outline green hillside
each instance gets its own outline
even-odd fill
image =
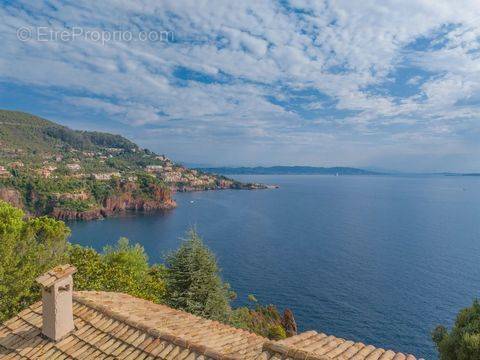
[[[258,188],[263,186],[255,184],[243,184],[225,177],[187,168],[175,163],[163,155],[158,155],[146,149],[142,149],[124,137],[107,133],[75,130],[24,112],[0,110],[0,198],[22,208],[32,214],[41,215],[47,214],[62,219],[90,219],[103,217],[119,211],[130,210],[152,210],[172,208],[175,204],[171,197],[172,191],[190,191],[227,188],[244,189]]]
[[[55,167],[56,175],[63,175],[73,172],[68,170],[68,164],[76,164],[80,165],[80,170],[75,171],[76,175],[115,172],[133,172],[143,170],[148,165],[162,165],[164,161],[159,160],[155,154],[147,150],[140,149],[137,145],[122,136],[107,133],[75,130],[27,113],[15,111],[0,110],[0,166],[7,167],[16,162],[31,170],[39,170],[46,167]]]
[[[21,149],[31,152],[50,152],[56,148],[71,148],[79,150],[94,150],[103,147],[119,148],[127,150],[138,149],[135,144],[121,136],[105,133],[73,130],[50,121],[27,113],[16,111],[0,110],[0,142],[2,146],[12,149]]]

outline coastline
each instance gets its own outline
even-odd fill
[[[49,216],[62,221],[85,221],[98,220],[121,215],[127,213],[152,213],[158,211],[169,211],[177,208],[177,203],[173,198],[173,194],[180,193],[231,190],[255,190],[278,189],[278,185],[236,182],[235,185],[227,186],[208,187],[206,188],[190,186],[170,186],[167,191],[161,191],[157,192],[154,199],[135,198],[130,192],[126,192],[115,195],[106,199],[101,206],[83,211],[58,207],[52,204],[51,211],[33,213],[25,207],[22,194],[18,189],[7,187],[0,187],[0,200],[3,200],[23,210],[31,216]]]

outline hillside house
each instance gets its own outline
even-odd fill
[[[11,173],[3,166],[0,165],[0,178],[6,178],[11,177]]]
[[[38,170],[37,169],[37,173],[41,176],[45,178],[49,178],[51,175],[57,168],[56,166],[51,165],[49,166],[45,166]]]
[[[90,198],[88,194],[82,191],[83,192],[71,193],[54,193],[55,198],[61,200],[78,200],[85,201],[89,199]]]
[[[163,171],[163,166],[161,165],[147,165],[145,169],[146,169],[147,172],[152,173],[158,173]]]
[[[111,172],[107,173],[98,173],[92,174],[95,179],[98,180],[109,180],[115,177],[121,177],[121,174],[118,172]]]
[[[13,162],[8,165],[13,169],[17,169],[22,168],[24,167],[24,163],[20,161],[15,161],[17,162]]]
[[[66,166],[69,170],[74,171],[79,171],[81,168],[80,164],[76,163],[68,163],[70,164],[66,164]]]
[[[162,177],[163,180],[168,183],[174,183],[182,181],[182,173],[180,172],[171,171],[163,174]]]
[[[337,360],[416,360],[414,356],[388,350],[311,331],[306,332],[278,341],[272,341],[258,335],[217,322],[121,293],[89,291],[73,291],[73,275],[76,270],[72,265],[62,265],[37,278],[42,290],[42,299],[0,326],[0,359],[138,359],[201,360]]]

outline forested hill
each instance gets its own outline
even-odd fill
[[[225,177],[187,168],[147,149],[143,149],[124,137],[107,133],[73,130],[69,128],[27,113],[12,111],[0,110],[0,198],[35,215],[49,215],[62,219],[95,219],[123,210],[151,210],[173,208],[175,204],[171,197],[171,191],[187,191],[231,188],[236,189],[247,189],[264,187],[257,184],[244,184]]]
[[[349,167],[323,167],[301,166],[273,166],[271,167],[219,167],[199,168],[199,170],[217,174],[239,175],[241,174],[264,175],[321,175],[378,175],[382,173]]]
[[[0,110],[0,144],[5,147],[12,149],[21,149],[27,152],[44,153],[48,153],[57,148],[70,148],[78,150],[96,150],[100,148],[117,148],[127,150],[139,149],[137,145],[122,136],[99,132],[73,130],[45,119],[24,112]]]

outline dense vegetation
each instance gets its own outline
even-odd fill
[[[105,181],[98,181],[93,178],[78,178],[70,177],[48,178],[40,177],[24,172],[18,172],[12,177],[0,180],[0,185],[18,190],[21,196],[21,201],[25,208],[29,213],[38,215],[45,214],[51,214],[54,208],[76,211],[80,212],[103,207],[107,199],[116,194],[124,193],[127,191],[125,183],[119,178],[115,178]],[[151,200],[155,200],[155,189],[163,189],[167,191],[166,185],[154,176],[139,173],[131,183],[130,188],[131,196],[137,199]]]
[[[126,238],[121,238],[116,246],[107,246],[102,253],[90,248],[69,244],[67,240],[70,232],[63,222],[46,217],[25,219],[22,211],[0,200],[0,293],[0,321],[4,321],[39,299],[40,291],[34,279],[47,270],[57,265],[68,262],[77,267],[78,271],[74,278],[76,290],[98,290],[123,292],[158,303],[163,303],[211,319],[217,320],[276,339],[283,338],[288,334],[283,319],[274,306],[260,306],[254,297],[249,297],[255,308],[244,307],[232,309],[231,302],[235,295],[221,279],[215,257],[206,247],[196,232],[191,230],[178,250],[168,255],[164,264],[149,265],[147,256],[143,248],[139,244],[131,245]]]
[[[124,171],[133,172],[143,170],[146,165],[155,164],[162,164],[155,154],[145,149],[141,149],[135,144],[122,136],[108,133],[73,130],[42,118],[22,112],[0,110],[0,165],[6,166],[13,161],[21,161],[28,169],[39,169],[46,165],[56,165],[55,175],[65,175],[72,173],[64,166],[69,163],[79,163],[82,173],[96,173],[116,171]]]
[[[465,360],[480,359],[480,302],[475,300],[472,306],[461,310],[457,316],[454,326],[450,332],[443,326],[437,326],[432,335],[432,338],[438,349],[441,360]]]
[[[39,298],[39,290],[35,284],[34,279],[40,274],[66,260],[67,244],[66,240],[70,232],[64,223],[46,217],[24,220],[24,212],[0,201],[0,321],[7,319]]]
[[[131,151],[138,148],[134,143],[118,135],[113,135],[108,133],[92,132],[73,130],[55,123],[27,113],[12,111],[0,110],[0,141],[5,143],[12,147],[27,150],[32,154],[46,152],[50,152],[56,148],[67,148],[79,150],[93,150],[106,147],[113,148],[118,148]]]

